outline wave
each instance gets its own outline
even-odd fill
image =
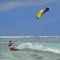
[[[34,43],[36,44],[30,43],[23,43],[21,44],[15,48],[22,49],[29,49],[42,51],[46,51],[55,53],[59,53],[60,55],[60,50],[52,48],[49,48],[48,46],[48,48],[40,44]]]

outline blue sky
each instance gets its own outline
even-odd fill
[[[60,6],[59,8],[60,5],[60,1],[58,0],[0,0],[0,36],[60,36]],[[37,12],[42,8],[44,7],[49,7],[51,12],[48,12],[44,14],[41,18],[41,19],[38,20],[36,17]]]

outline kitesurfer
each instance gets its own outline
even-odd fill
[[[9,43],[9,47],[11,51],[15,51],[20,49],[15,48],[12,41],[10,39]]]

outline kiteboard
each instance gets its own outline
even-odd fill
[[[14,48],[10,48],[10,51],[17,51],[21,49]]]

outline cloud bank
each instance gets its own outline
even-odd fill
[[[47,4],[56,1],[56,0],[8,0],[8,2],[5,2],[5,3],[0,3],[0,10],[9,10],[9,9],[16,8],[16,7],[32,6],[32,5],[35,5],[36,6],[36,5]],[[58,0],[57,1],[58,1]]]

